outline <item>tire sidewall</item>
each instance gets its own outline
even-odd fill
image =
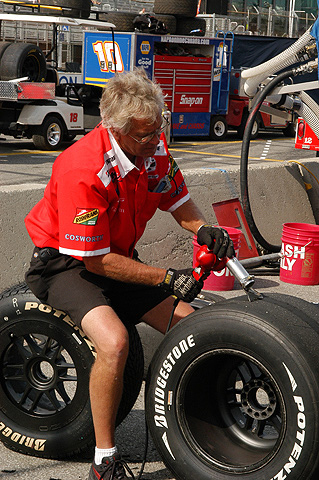
[[[92,345],[66,314],[40,302],[30,293],[18,294],[1,301],[0,334],[1,356],[9,341],[10,332],[20,328],[27,330],[41,323],[40,331],[51,330],[53,338],[65,339],[63,343],[66,348],[71,349],[83,372],[88,372],[80,379],[81,391],[78,387],[77,395],[81,397],[81,409],[76,411],[74,418],[65,419],[64,424],[54,422],[54,415],[51,420],[30,419],[30,424],[26,426],[21,424],[22,413],[11,406],[2,385],[0,392],[2,398],[0,414],[0,438],[8,447],[26,454],[48,457],[66,456],[76,450],[75,446],[78,440],[78,432],[81,432],[81,442],[89,444],[93,442],[94,434],[90,406],[88,388],[89,374],[94,358]],[[60,454],[56,452],[59,445]]]
[[[24,43],[11,43],[4,51],[1,59],[0,68],[0,76],[1,80],[8,80],[21,77],[24,75],[24,65],[31,59],[36,67],[36,69],[33,73],[34,77],[31,81],[41,82],[45,81],[46,75],[46,62],[45,57],[41,49],[37,45]]]
[[[220,318],[208,319],[203,318],[204,308],[173,330],[163,341],[152,362],[148,376],[146,413],[148,422],[154,441],[166,464],[175,473],[176,477],[185,480],[196,478],[203,480],[243,479],[248,480],[267,480],[284,478],[290,468],[289,478],[296,480],[310,470],[315,463],[315,459],[310,460],[312,450],[317,438],[318,413],[313,407],[318,389],[312,373],[298,351],[279,331],[272,329],[271,325],[264,325],[237,313],[237,319],[229,318],[226,313]],[[284,401],[287,417],[287,428],[280,446],[274,458],[260,470],[240,475],[236,475],[210,467],[193,452],[186,443],[177,420],[175,398],[182,376],[188,367],[204,353],[221,347],[235,349],[259,361],[274,377],[280,391],[284,393]],[[168,408],[163,407],[160,400],[168,398],[169,391],[174,403]],[[185,350],[178,359],[174,357],[174,350],[183,344]],[[173,357],[176,362],[169,373],[164,362]],[[295,463],[293,467],[288,465],[292,455],[298,457],[292,459]],[[206,307],[205,311],[212,310],[216,307]],[[263,339],[256,344],[257,338]],[[310,477],[302,476],[305,479]]]
[[[49,336],[58,340],[66,350],[76,357],[78,369],[77,376],[81,375],[80,382],[81,387],[77,389],[77,404],[73,406],[69,415],[62,415],[58,414],[56,423],[45,414],[41,421],[37,418],[29,420],[30,415],[24,415],[9,401],[4,380],[0,385],[0,439],[5,445],[13,450],[27,454],[47,458],[64,458],[85,450],[89,447],[94,445],[94,432],[89,397],[89,379],[91,367],[95,358],[95,351],[92,343],[72,321],[66,313],[43,303],[34,296],[25,284],[20,284],[0,294],[0,360],[3,369],[3,359],[12,334],[20,328],[20,337],[23,331],[30,332],[36,327],[33,333],[46,334],[49,330]],[[143,378],[144,368],[143,351],[140,338],[134,325],[127,325],[130,347],[125,369],[123,383],[123,393],[116,420],[116,427],[120,424],[131,410],[139,394]],[[12,410],[16,408],[18,413],[14,419]]]

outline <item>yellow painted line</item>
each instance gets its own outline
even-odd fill
[[[51,152],[46,150],[44,151],[31,150],[27,151],[23,151],[8,153],[0,153],[0,156],[10,156],[21,155],[40,154],[45,154],[49,155],[62,153],[63,151],[64,150],[60,151],[56,150]]]
[[[238,155],[219,154],[215,153],[214,153],[189,150],[180,149],[176,149],[169,147],[169,150],[179,152],[196,154],[201,155],[223,157],[232,158],[236,158],[240,159],[242,157]],[[286,160],[272,159],[267,158],[262,160],[262,161],[283,162]],[[256,160],[261,161],[261,160],[260,158],[261,157],[249,157],[249,160]]]

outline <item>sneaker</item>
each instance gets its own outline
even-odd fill
[[[125,469],[127,471],[133,480],[134,480],[134,476],[131,470],[125,461],[121,459],[121,455],[117,453],[110,457],[104,457],[102,460],[102,464],[97,465],[93,461],[89,474],[88,480],[130,480],[126,475]]]

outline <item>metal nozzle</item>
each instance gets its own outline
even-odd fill
[[[246,270],[241,264],[236,257],[234,257],[228,260],[226,265],[227,267],[234,276],[240,283],[244,290],[247,290],[252,287],[255,281],[254,276],[249,274]]]

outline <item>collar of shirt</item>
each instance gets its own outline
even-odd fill
[[[112,151],[108,152],[107,152],[110,156],[115,155],[115,156],[117,160],[119,170],[122,178],[132,170],[135,169],[139,170],[134,163],[131,162],[122,150],[116,141],[109,129],[108,133],[113,152]]]

